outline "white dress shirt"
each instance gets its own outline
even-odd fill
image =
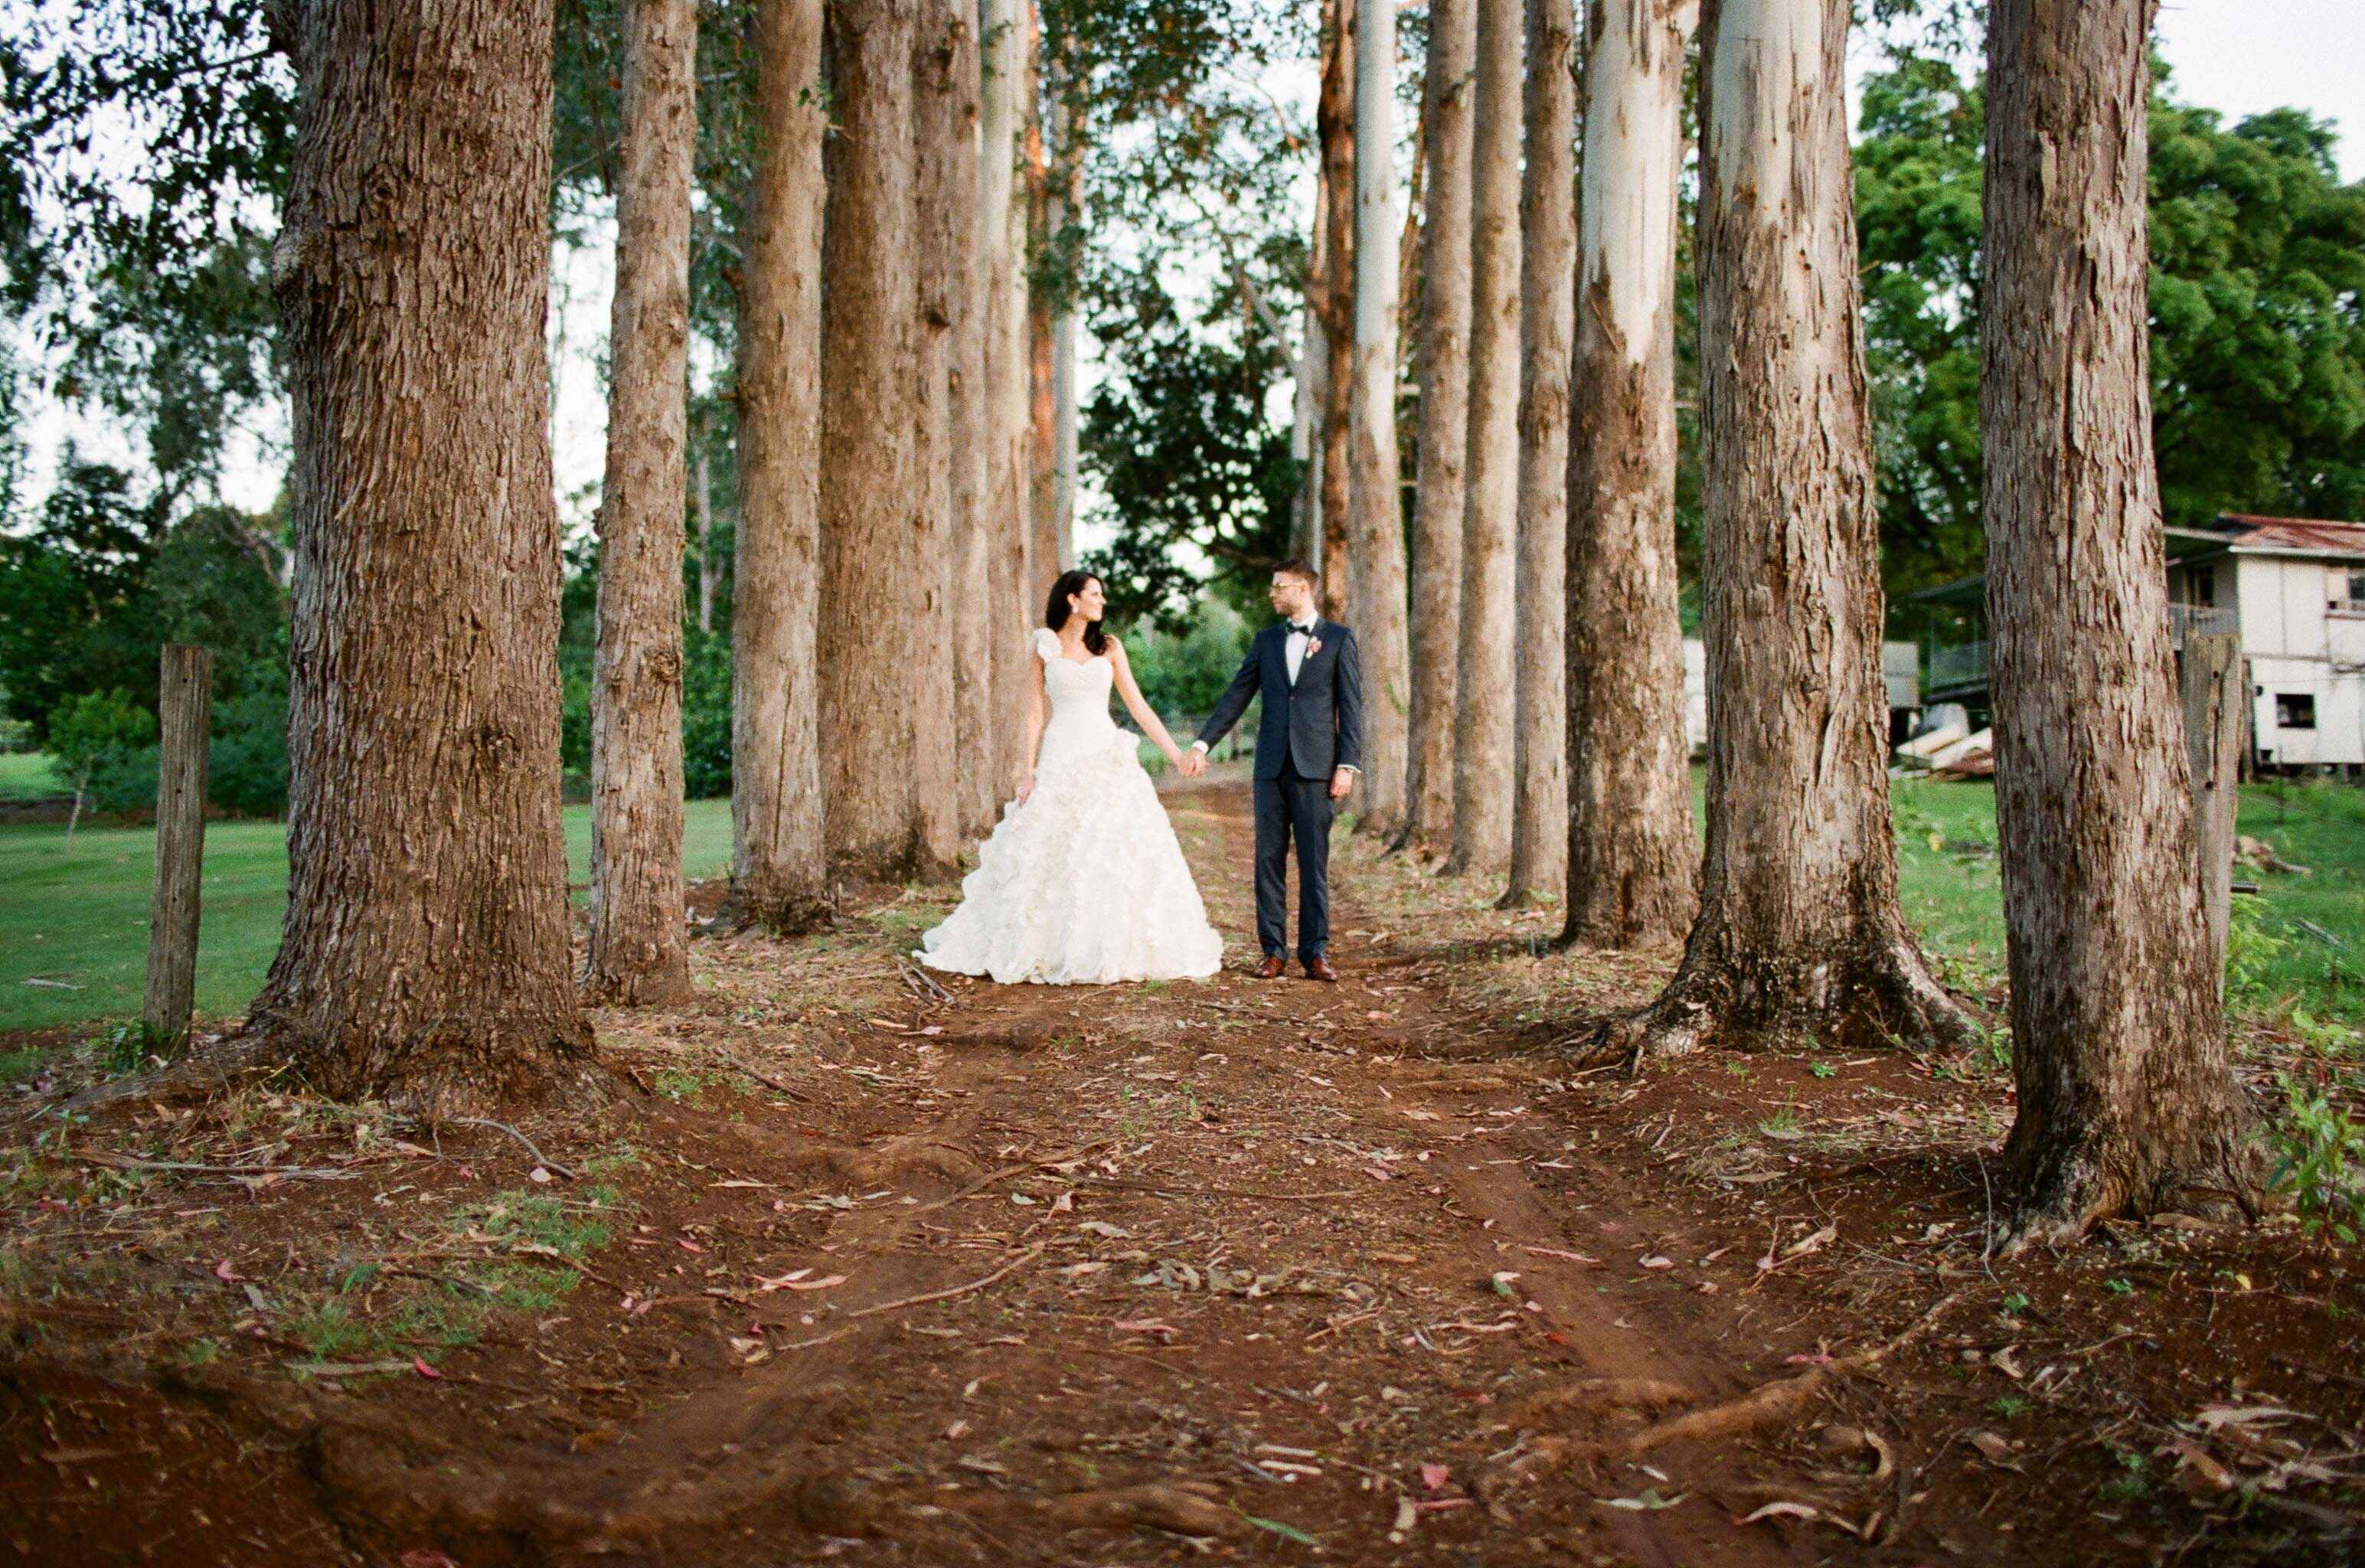
[[[1315,623],[1311,622],[1291,623],[1285,644],[1285,662],[1290,684],[1294,687],[1298,678],[1306,651],[1310,644]]]

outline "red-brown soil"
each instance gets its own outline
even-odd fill
[[[951,892],[878,889],[818,938],[701,940],[693,1007],[598,1020],[620,1093],[603,1114],[431,1128],[286,1092],[264,1077],[125,1098],[74,1121],[24,1098],[1,1124],[7,1238],[0,1260],[0,1554],[37,1563],[684,1564],[1282,1562],[1641,1564],[2338,1562],[2356,1551],[2365,1392],[2354,1274],[2291,1226],[2117,1227],[2071,1253],[1982,1259],[2009,1078],[1976,1062],[1800,1051],[1570,1076],[1560,1047],[1591,1017],[1647,997],[1673,955],[1549,956],[1552,913],[1497,913],[1476,890],[1340,840],[1339,987],[1250,980],[1247,798],[1236,781],[1169,795],[1232,962],[1210,982],[1083,990],[929,982],[899,960]]]

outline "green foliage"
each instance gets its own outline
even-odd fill
[[[2227,931],[2225,991],[2228,1004],[2252,1006],[2269,1001],[2279,962],[2291,947],[2291,939],[2270,927],[2262,900],[2238,896],[2231,901]]]
[[[1135,295],[1132,319],[1101,319],[1094,329],[1112,354],[1111,371],[1082,415],[1080,439],[1083,460],[1099,479],[1108,512],[1121,526],[1113,543],[1082,563],[1102,575],[1116,605],[1170,632],[1182,632],[1203,592],[1203,584],[1178,551],[1210,562],[1217,591],[1237,608],[1249,609],[1261,598],[1273,567],[1287,557],[1298,465],[1290,454],[1288,431],[1272,420],[1266,395],[1283,369],[1275,350],[1261,342],[1239,353],[1186,329],[1171,298],[1146,283]]]
[[[2365,465],[2355,437],[2365,425],[2365,185],[2338,184],[2330,126],[2297,110],[2275,110],[2225,129],[2217,113],[2174,103],[2158,73],[2150,120],[2151,372],[2164,511],[2169,523],[2197,526],[2224,510],[2345,517],[2365,509]],[[1908,55],[1866,80],[1855,169],[1865,286],[1866,357],[1874,383],[1886,576],[1895,594],[1979,569],[1982,553],[1978,408],[1983,87],[1944,60]]]
[[[1148,704],[1162,716],[1204,715],[1209,712],[1238,669],[1252,634],[1247,622],[1227,604],[1203,599],[1195,620],[1179,634],[1153,627],[1126,635],[1126,647],[1132,671]]]
[[[683,757],[686,797],[692,800],[724,798],[730,794],[732,775],[732,660],[730,645],[724,635],[698,633],[694,627],[686,633],[683,697]]]
[[[134,704],[128,691],[117,690],[84,694],[71,699],[50,718],[49,745],[78,789],[86,789],[100,771],[118,768],[153,745],[158,731],[154,715]]]
[[[2365,1228],[2365,1128],[2337,1103],[2324,1082],[2311,1082],[2295,1073],[2278,1075],[2285,1099],[2282,1117],[2269,1128],[2268,1142],[2276,1161],[2270,1177],[2270,1188],[2292,1195],[2303,1226],[2342,1245],[2354,1245]]]

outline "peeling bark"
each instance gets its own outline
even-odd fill
[[[1014,790],[1020,764],[1019,719],[1030,674],[1022,630],[1031,622],[1026,604],[1024,440],[1026,392],[1022,351],[1025,308],[1020,251],[1013,237],[1016,213],[1013,194],[1016,163],[1023,27],[1014,11],[1016,0],[984,0],[982,28],[983,78],[978,241],[984,258],[985,430],[981,437],[988,468],[985,525],[990,608],[985,638],[991,666],[992,711],[987,726],[992,811]]]
[[[988,264],[981,241],[981,67],[979,39],[969,5],[954,6],[943,25],[950,120],[947,180],[942,197],[952,215],[938,233],[951,262],[943,297],[951,344],[947,377],[950,476],[948,532],[955,698],[952,745],[956,754],[958,824],[961,837],[981,836],[991,830],[997,805],[997,779],[992,771],[992,596],[980,590],[992,577],[990,422],[986,371]]]
[[[1355,278],[1354,138],[1352,109],[1355,0],[1325,0],[1322,69],[1317,111],[1317,134],[1320,149],[1319,192],[1324,253],[1321,287],[1315,294],[1326,342],[1318,498],[1322,614],[1341,622],[1349,615],[1352,407],[1355,394],[1353,327]]]
[[[1447,844],[1452,828],[1454,717],[1456,708],[1470,367],[1472,122],[1476,47],[1475,0],[1431,0],[1422,113],[1427,169],[1421,236],[1422,280],[1415,376],[1418,393],[1415,505],[1411,553],[1409,750],[1406,815],[1398,846]]]
[[[1674,388],[1675,260],[1685,56],[1698,13],[1689,0],[1588,0],[1586,135],[1582,180],[1566,545],[1567,900],[1564,943],[1617,948],[1674,942],[1688,930],[1697,913],[1699,846],[1689,794],[1674,502],[1677,444]]]
[[[734,920],[792,933],[816,924],[829,914],[818,725],[815,616],[819,594],[820,279],[823,196],[822,0],[761,0],[753,16],[758,153],[748,205],[738,345],[739,495],[733,588],[734,851],[729,913]]]
[[[1409,685],[1401,469],[1395,419],[1397,386],[1396,303],[1398,233],[1394,207],[1393,124],[1396,52],[1395,14],[1391,6],[1373,6],[1356,33],[1353,404],[1351,429],[1351,615],[1361,646],[1365,695],[1364,773],[1358,798],[1364,830],[1389,834],[1402,819],[1407,767]]]
[[[1519,0],[1476,0],[1478,60],[1474,105],[1473,251],[1468,447],[1453,752],[1453,828],[1447,869],[1457,874],[1496,878],[1508,868],[1513,793],[1517,510],[1519,498],[1520,300],[1519,164],[1523,111],[1521,89],[1522,6]]]
[[[922,419],[916,377],[916,257],[913,252],[914,111],[911,64],[917,0],[852,0],[829,9],[827,39],[833,132],[824,147],[824,296],[822,316],[822,585],[818,636],[824,798],[830,858],[862,875],[899,880],[941,868],[921,831],[913,714],[925,681],[916,674],[924,617],[909,599],[928,590],[932,532],[917,490],[913,433]]]
[[[1699,258],[1705,498],[1704,601],[1709,697],[1709,833],[1700,912],[1676,977],[1650,1007],[1607,1033],[1607,1050],[1675,1052],[1702,1046],[1808,1036],[1851,1048],[1879,1041],[1913,1047],[1961,1037],[1968,1025],[1959,1006],[1932,976],[1900,909],[1889,790],[1872,452],[1859,320],[1843,84],[1847,0],[1726,0],[1709,8]]]
[[[1519,474],[1512,823],[1506,907],[1564,894],[1566,871],[1565,569],[1573,280],[1568,260],[1575,250],[1574,0],[1527,0],[1526,159],[1521,197],[1521,388],[1518,417]]]
[[[2258,1174],[2246,1144],[2249,1119],[2231,1071],[2213,946],[2194,871],[2192,807],[2169,638],[2147,371],[2146,118],[2150,0],[2104,0],[2074,8],[1999,0],[1990,15],[1983,404],[1999,817],[2018,1107],[2005,1158],[2018,1239],[2069,1239],[2103,1216],[2191,1205],[2192,1190],[2253,1202]]]
[[[677,1002],[690,994],[683,877],[682,591],[690,201],[696,125],[693,76],[697,17],[692,0],[636,0],[626,9],[616,275],[611,333],[611,409],[601,501],[591,749],[592,834],[589,938],[584,988],[587,1001],[621,1006]]]
[[[546,318],[554,18],[549,0],[494,7],[308,6],[293,39],[300,92],[285,223],[272,259],[292,393],[296,566],[290,653],[289,895],[282,946],[252,1013],[251,1037],[334,1098],[382,1096],[427,1110],[596,1091],[593,1047],[571,972],[559,768],[559,542],[547,431]]]
[[[963,110],[965,87],[955,62],[965,57],[967,0],[920,0],[911,65],[913,98],[913,206],[917,221],[916,292],[912,330],[918,418],[913,426],[915,588],[909,717],[914,832],[921,863],[941,876],[957,867],[963,841],[958,778],[956,549],[963,532],[955,516],[957,464],[965,465],[968,449],[955,445],[952,402],[958,313],[966,311],[970,282],[961,242],[973,230],[970,203],[975,190],[973,168],[964,168],[958,148],[974,131]]]

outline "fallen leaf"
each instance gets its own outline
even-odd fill
[[[554,1180],[550,1171],[538,1164],[529,1171],[529,1180],[538,1184],[546,1184]]]
[[[428,1380],[441,1380],[443,1375],[422,1357],[414,1356],[412,1362],[413,1370],[421,1377]]]
[[[1425,1490],[1434,1492],[1442,1490],[1451,1482],[1451,1470],[1447,1464],[1433,1462],[1422,1462],[1419,1467],[1420,1481]]]
[[[225,1282],[235,1282],[245,1278],[234,1271],[232,1263],[229,1259],[223,1259],[218,1263],[213,1271],[215,1277]]]
[[[2189,1496],[2200,1498],[2216,1495],[2234,1490],[2236,1482],[2226,1466],[2192,1442],[2178,1440],[2157,1451],[2176,1454],[2179,1462],[2172,1478],[2173,1484]]]
[[[1296,1528],[1281,1522],[1243,1513],[1242,1517],[1250,1524],[1301,1544],[1318,1548],[1320,1543],[1314,1537]]]
[[[1991,1364],[2015,1381],[2023,1380],[2025,1374],[2012,1356],[2013,1347],[2006,1347],[1991,1354],[1990,1360]]]
[[[1680,1494],[1672,1498],[1662,1498],[1653,1487],[1635,1496],[1596,1499],[1600,1506],[1630,1511],[1653,1511],[1674,1507],[1681,1503],[1687,1495]]]
[[[1764,1505],[1748,1515],[1735,1520],[1736,1525],[1743,1526],[1772,1518],[1783,1517],[1795,1518],[1809,1521],[1818,1521],[1823,1518],[1821,1511],[1810,1506],[1793,1501],[1776,1501]]]
[[[1119,1320],[1113,1326],[1120,1332],[1151,1334],[1167,1340],[1179,1336],[1180,1330],[1157,1319]]]
[[[2012,1460],[2013,1450],[2009,1441],[1999,1434],[1985,1429],[1969,1434],[1968,1440],[1977,1450],[1990,1462],[2002,1467],[2015,1469],[2020,1468]]]
[[[1652,1255],[1644,1257],[1638,1260],[1638,1268],[1648,1271],[1661,1271],[1673,1269],[1676,1265],[1672,1259],[1663,1255]]]

